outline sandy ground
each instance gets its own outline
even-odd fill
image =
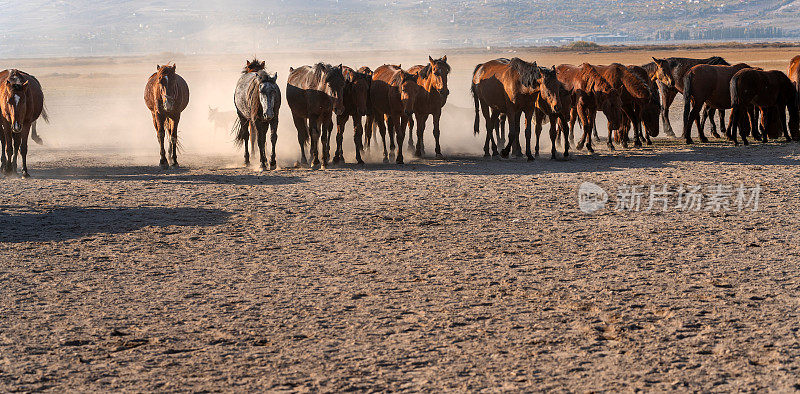
[[[687,147],[673,140],[659,139],[654,147],[609,152],[602,143],[596,155],[579,152],[568,160],[486,160],[481,157],[481,137],[471,137],[471,118],[442,130],[446,160],[414,160],[402,167],[380,164],[376,149],[366,166],[348,164],[323,171],[293,168],[297,149],[290,128],[281,130],[280,170],[262,174],[243,167],[227,133],[218,136],[207,124],[199,130],[207,101],[197,101],[183,134],[182,168],[164,172],[156,167],[155,144],[139,94],[132,81],[135,67],[123,62],[121,89],[100,89],[102,83],[69,93],[79,79],[89,84],[99,65],[66,65],[90,70],[77,77],[50,76],[52,124],[41,126],[47,146],[31,148],[31,180],[0,179],[0,391],[214,391],[218,390],[323,391],[421,390],[692,391],[799,390],[800,384],[798,215],[800,143],[775,143],[736,147],[721,141]],[[621,185],[761,185],[760,206],[757,212],[619,212],[610,207],[591,216],[579,211],[577,190],[584,181],[598,183],[613,195]],[[82,124],[70,122],[72,101],[94,108],[113,104],[115,116],[101,122],[86,121],[102,113],[89,111]],[[57,67],[49,63],[37,74],[48,75]],[[774,52],[774,65],[790,54]],[[473,59],[455,63],[463,71]],[[105,102],[101,94],[118,92]]]

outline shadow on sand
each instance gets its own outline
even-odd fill
[[[171,226],[212,226],[226,222],[231,214],[225,211],[215,209],[146,207],[128,208],[111,208],[107,209],[72,207],[59,207],[43,213],[31,213],[11,214],[0,212],[0,228],[6,229],[0,234],[0,242],[31,242],[63,241],[100,233],[115,234],[135,231],[148,226],[166,227]],[[3,211],[10,207],[2,207]]]
[[[152,166],[95,166],[68,168],[46,168],[35,171],[32,175],[38,179],[65,180],[103,180],[126,181],[153,181],[163,183],[188,184],[221,184],[244,185],[282,185],[303,182],[300,178],[272,172],[266,172],[259,174],[217,174],[212,172],[206,173],[192,173],[189,169],[181,168],[165,170]]]

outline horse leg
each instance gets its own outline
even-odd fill
[[[701,142],[701,143],[705,143],[709,142],[705,134],[703,125],[701,123],[701,118],[700,120],[701,115],[705,117],[709,116],[705,115],[707,112],[703,112],[703,114],[698,114],[698,116],[695,122],[697,126],[698,130],[698,135]],[[707,107],[707,106],[703,106],[703,111],[707,108],[709,112],[713,110]],[[714,121],[714,120],[712,115],[711,119],[712,125]]]
[[[342,146],[343,142],[343,137],[345,126],[348,116],[346,115],[337,115],[337,120],[336,124],[337,130],[336,141],[337,145],[333,159],[333,163],[337,164],[340,162],[344,162],[343,155],[343,150]]]
[[[412,150],[416,149],[416,148],[413,142],[413,132],[415,129],[415,114],[411,113],[406,115],[408,120],[408,146],[410,150]],[[415,155],[416,157],[416,152]]]
[[[408,126],[408,118],[410,117],[404,114],[399,115],[394,117],[394,127],[396,131],[395,135],[397,139],[397,148],[396,164],[400,165],[404,164],[403,151],[402,147],[403,145],[405,135],[405,131]]]
[[[525,114],[526,130],[525,128],[526,146],[526,156],[528,161],[533,161],[539,154],[539,138],[541,131],[541,124],[540,111],[531,110],[524,113]],[[531,129],[533,128],[534,115],[536,124],[535,127],[536,142],[535,149],[535,157],[531,152]]]
[[[321,135],[321,126],[318,118],[312,118],[309,123],[310,139],[310,151],[309,158],[312,170],[319,167],[321,162],[319,152],[319,146]]]
[[[305,166],[308,162],[305,151],[305,145],[309,137],[309,124],[304,117],[300,116],[292,116],[297,130],[297,136],[300,149],[301,153],[301,164]],[[249,157],[246,150],[245,153],[245,164],[249,166]]]
[[[271,151],[270,166],[270,170],[274,170],[276,167],[276,145],[278,137],[278,118],[276,115],[273,119],[270,125],[271,131]]]
[[[0,143],[2,147],[0,154],[0,161],[1,159],[0,167],[0,171],[7,173],[7,167],[6,169],[8,163],[6,151],[7,142],[6,135],[6,127],[2,119],[0,119]]]
[[[776,108],[779,123],[782,130],[782,133],[786,139],[785,143],[786,142],[791,142],[792,139],[788,131],[787,122],[786,112],[783,105],[781,105]]]
[[[748,118],[751,126],[750,131],[753,139],[757,140],[761,140],[762,136],[759,130],[759,110],[756,106],[752,105],[748,107],[747,112]]]
[[[562,114],[558,116],[559,122],[559,126],[562,130],[563,141],[564,149],[564,158],[566,159],[569,155],[569,151],[570,145],[567,139],[568,121],[565,115]]]
[[[399,130],[396,130],[395,124],[396,124],[394,117],[390,116],[386,116],[385,120],[387,125],[388,133],[389,145],[390,143],[389,150],[389,157],[390,159],[395,156],[396,140],[396,135]]]
[[[438,109],[433,115],[433,133],[435,140],[435,153],[437,158],[443,158],[440,143],[440,129],[441,109]],[[424,144],[421,144],[422,148],[424,154]],[[420,135],[419,139],[422,141],[422,137]]]
[[[387,126],[385,122],[381,119],[376,118],[376,122],[381,136],[383,148],[383,163],[389,163],[387,148],[386,136],[387,132]]]
[[[6,175],[11,175],[13,171],[12,164],[11,164],[14,153],[13,146],[13,134],[11,130],[11,126],[7,124],[7,126],[3,132],[3,141],[5,156],[6,161],[3,170]]]
[[[731,118],[729,124],[731,128],[731,132],[729,133],[726,132],[727,136],[733,141],[735,146],[738,146],[738,142],[735,135],[738,126],[739,129],[744,141],[744,132],[743,128],[739,126],[741,108],[738,104],[732,108],[731,113]]]
[[[322,154],[323,156],[323,163],[322,161],[323,168],[327,168],[330,158],[330,150],[331,146],[330,141],[332,135],[333,127],[333,123],[330,115],[321,120],[322,128],[322,148],[324,149]]]
[[[414,121],[413,118],[416,118],[416,125],[417,141],[414,153],[414,157],[423,157],[424,153],[424,146],[423,139],[425,124],[427,122],[428,114],[419,113],[417,114],[413,114],[413,116],[409,116],[409,143],[411,140],[411,131],[413,128]]]
[[[669,116],[669,109],[673,102],[678,92],[674,89],[665,85],[661,82],[657,80],[657,84],[660,92],[660,96],[662,101],[662,106],[661,115],[662,125],[666,135],[673,137],[677,137],[676,136],[670,123]]]
[[[494,133],[495,127],[498,127],[498,123],[500,120],[499,114],[495,112],[490,115],[488,109],[484,111],[484,117],[485,119],[487,132],[485,148],[484,149],[485,153],[485,157],[489,157],[489,144],[491,141],[492,155],[494,157],[499,156],[498,145],[495,140]]]
[[[584,116],[582,120],[584,127],[584,131],[580,144],[583,146],[584,142],[588,152],[594,153],[594,149],[592,147],[591,133],[594,127],[596,119],[595,118],[596,114],[589,113],[588,109]]]
[[[178,167],[177,157],[178,135],[178,127],[180,119],[180,113],[173,118],[171,118],[169,122],[170,128],[170,144],[172,163],[172,167]]]
[[[518,138],[518,129],[515,129],[514,125],[519,123],[519,115],[513,112],[505,113],[509,122],[508,139],[509,140],[505,146],[500,153],[502,158],[508,158],[516,139]],[[515,123],[514,119],[517,119]]]
[[[20,134],[20,152],[22,163],[22,178],[31,178],[27,168],[27,159],[28,143],[28,139],[30,131],[30,125],[25,127],[25,129]]]
[[[168,169],[168,162],[166,156],[166,152],[164,147],[165,129],[165,117],[158,115],[154,115],[154,120],[156,124],[157,136],[160,146],[160,165],[162,169]]]
[[[354,141],[356,152],[356,162],[359,164],[364,164],[361,154],[364,149],[363,144],[363,137],[364,131],[361,120],[361,115],[353,115],[352,118],[354,126]],[[344,161],[342,151],[341,156],[342,161]]]
[[[502,113],[499,117],[499,121],[500,122],[496,123],[498,138],[496,143],[500,146],[504,146],[507,141],[507,132],[506,128],[507,120],[507,116]]]

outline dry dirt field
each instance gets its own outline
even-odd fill
[[[47,145],[30,149],[31,180],[3,179],[0,185],[0,391],[493,391],[800,391],[800,250],[800,144],[775,142],[736,148],[721,140],[690,146],[662,137],[650,148],[609,151],[602,142],[594,156],[579,151],[568,160],[551,161],[546,153],[536,161],[482,159],[482,136],[472,136],[468,83],[473,64],[496,57],[516,55],[545,64],[592,62],[644,63],[651,56],[721,56],[781,70],[800,48],[658,52],[452,54],[450,117],[443,126],[444,159],[411,160],[403,167],[381,163],[374,146],[370,163],[313,171],[293,166],[299,155],[295,135],[284,110],[279,143],[279,171],[260,173],[244,167],[228,130],[213,130],[206,118],[209,104],[228,111],[242,56],[161,58],[16,60],[3,62],[40,76],[53,121],[39,129]],[[760,203],[757,211],[619,211],[610,206],[591,216],[578,209],[578,187],[586,181],[601,185],[613,197],[623,185],[761,185]],[[175,59],[193,94],[181,128],[181,169],[159,170],[157,145],[141,95],[147,75],[165,61]],[[285,81],[287,67],[320,59],[351,64],[420,63],[428,54],[376,53],[282,55],[266,61]],[[346,138],[346,158],[353,163],[351,133]]]

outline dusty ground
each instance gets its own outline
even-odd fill
[[[609,152],[601,143],[597,155],[578,154],[566,161],[483,160],[480,140],[466,127],[444,129],[446,160],[415,160],[402,167],[372,163],[362,167],[349,164],[320,172],[293,168],[296,150],[290,128],[282,128],[281,170],[262,174],[243,168],[229,136],[185,127],[182,168],[165,172],[158,170],[152,131],[138,126],[147,114],[139,97],[122,98],[137,89],[127,73],[117,97],[104,102],[98,85],[70,96],[71,78],[92,81],[93,64],[80,77],[51,76],[53,124],[41,128],[48,145],[31,149],[31,180],[0,179],[0,391],[215,390],[329,391],[422,390],[701,391],[799,390],[800,384],[798,237],[800,145],[791,142],[735,148],[721,141],[688,147],[661,138],[653,148]],[[578,210],[577,189],[584,180],[598,183],[613,195],[620,185],[762,185],[760,206],[757,212],[619,212],[610,208],[590,216]],[[88,121],[85,129],[70,123],[70,103],[85,101],[91,107],[115,102],[115,112],[128,116],[103,129]],[[207,101],[196,101],[192,118],[200,126]],[[128,146],[127,134],[141,136],[146,153]],[[108,146],[115,135],[126,143]]]

